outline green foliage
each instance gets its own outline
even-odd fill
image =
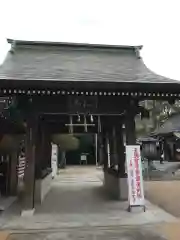
[[[146,100],[142,102],[141,101],[140,106],[141,106],[148,110],[150,113],[150,118],[148,119],[141,119],[140,115],[137,115],[136,120],[136,127],[137,135],[147,135],[154,131],[160,126],[173,114],[180,112],[180,102],[179,100],[174,103],[170,104],[169,102],[165,101],[150,100]]]
[[[75,150],[79,148],[79,142],[78,138],[75,137],[71,134],[54,134],[52,137],[52,141],[53,143],[58,145],[59,146],[61,151],[66,151]]]
[[[78,137],[80,143],[79,146],[80,144],[79,148],[82,149],[84,150],[82,151],[88,151],[89,147],[93,145],[94,141],[94,136],[90,134],[83,134],[79,136]]]
[[[3,135],[0,141],[0,153],[3,154],[9,154],[13,152],[18,150],[20,146],[20,142],[22,141],[23,137],[22,135],[12,135],[7,134]]]
[[[23,120],[22,115],[19,109],[17,109],[17,107],[13,105],[11,105],[8,109],[8,115],[9,119],[16,123],[21,124],[23,124]]]

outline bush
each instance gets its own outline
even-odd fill
[[[52,142],[60,147],[61,151],[66,151],[75,150],[79,148],[79,140],[71,134],[54,134],[52,137]]]

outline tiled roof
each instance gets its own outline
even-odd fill
[[[53,43],[22,42],[21,42],[17,41],[13,53],[9,52],[6,59],[0,69],[0,80],[27,80],[70,81],[110,82],[123,83],[178,83],[178,81],[172,80],[158,75],[149,70],[144,64],[142,59],[137,56],[136,52],[137,48],[132,46],[100,46],[84,45]]]

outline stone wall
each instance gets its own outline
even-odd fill
[[[37,179],[35,182],[35,203],[39,203],[41,204],[46,196],[50,190],[51,188],[52,177],[52,173],[49,174],[45,177],[42,179]]]

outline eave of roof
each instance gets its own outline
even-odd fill
[[[43,91],[49,89],[58,93],[66,91],[68,95],[70,88],[74,93],[74,90],[81,91],[81,93],[92,94],[92,89],[96,95],[98,90],[100,95],[104,91],[112,91],[107,94],[126,95],[133,94],[140,97],[149,97],[153,96],[162,97],[180,97],[180,82],[158,75],[154,73],[146,67],[139,55],[139,51],[143,46],[126,46],[89,44],[83,43],[68,43],[46,42],[19,40],[7,39],[12,46],[11,50],[3,64],[0,68],[0,91],[6,92],[10,91],[16,93],[18,91],[22,93],[25,89],[29,92],[29,88],[38,89]],[[108,93],[104,92],[105,95]]]
[[[136,49],[141,50],[143,46],[141,45],[134,46],[130,45],[120,45],[102,44],[97,44],[83,43],[65,42],[59,42],[41,41],[37,41],[21,40],[9,39],[8,37],[7,42],[11,44],[21,45],[38,46],[58,46],[67,47],[65,46],[74,47],[79,47],[94,48],[111,49]]]

